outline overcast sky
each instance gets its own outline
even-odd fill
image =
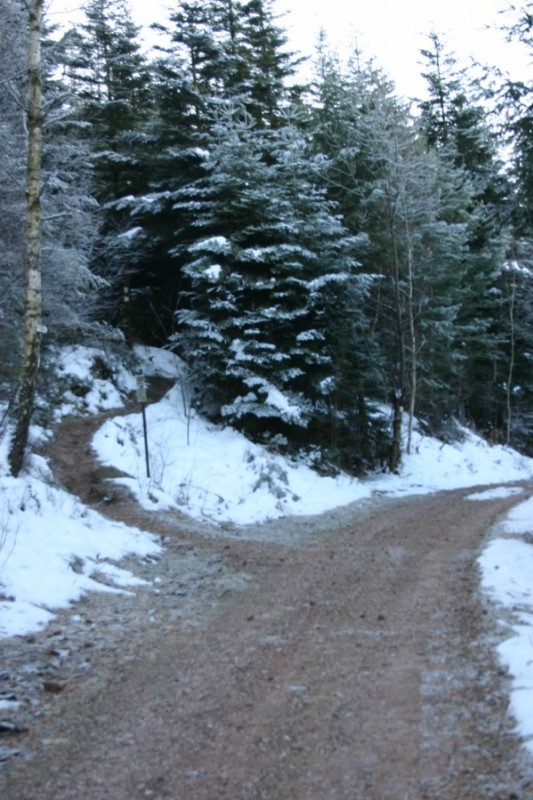
[[[527,57],[516,43],[506,44],[504,34],[494,29],[502,20],[498,12],[510,6],[507,0],[276,0],[273,6],[280,12],[287,12],[280,23],[288,31],[292,46],[305,55],[312,55],[320,28],[324,28],[333,47],[346,49],[356,40],[365,55],[375,57],[377,62],[395,82],[400,93],[408,96],[420,94],[423,84],[420,78],[419,50],[427,44],[427,34],[433,29],[442,36],[463,63],[473,57],[484,63],[497,63],[517,78],[528,81],[530,68]],[[171,0],[129,0],[137,24],[147,26],[154,21],[167,21]],[[81,0],[49,0],[49,11],[53,19],[62,20],[74,19]]]

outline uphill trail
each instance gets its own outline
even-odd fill
[[[513,732],[508,712],[508,678],[495,659],[494,646],[500,633],[489,601],[481,596],[476,560],[493,527],[512,505],[533,493],[532,484],[523,484],[523,495],[474,503],[465,499],[474,489],[398,499],[379,497],[315,517],[282,519],[260,525],[217,528],[195,522],[178,513],[143,511],[126,491],[112,485],[95,460],[89,442],[98,420],[69,420],[60,426],[49,453],[56,479],[102,513],[165,537],[161,556],[127,565],[148,582],[128,595],[93,593],[57,616],[54,626],[32,637],[6,641],[0,654],[10,674],[25,674],[28,697],[22,719],[28,729],[17,736],[20,755],[7,761],[0,772],[1,800],[431,800],[532,800],[533,767]]]

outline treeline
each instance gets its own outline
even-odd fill
[[[395,471],[405,448],[409,452],[414,418],[442,438],[453,438],[455,420],[463,421],[496,441],[533,453],[533,119],[531,87],[492,72],[461,68],[434,32],[422,54],[427,93],[416,105],[402,100],[378,66],[355,57],[342,63],[322,40],[317,49],[313,81],[298,83],[299,54],[289,51],[285,32],[270,0],[179,0],[170,14],[162,47],[146,56],[125,0],[88,0],[83,24],[62,34],[49,30],[44,39],[43,270],[47,343],[82,340],[119,328],[127,340],[171,346],[188,363],[198,409],[215,421],[234,425],[255,440],[289,452],[308,451],[322,468],[341,468],[357,473],[381,463]],[[0,325],[6,356],[2,378],[11,387],[21,338],[24,185],[25,7],[21,0],[3,0],[0,57],[4,86],[0,106],[3,147],[0,151],[0,240],[3,254],[0,278]],[[505,33],[530,46],[533,23],[533,2],[513,11]],[[405,437],[400,426],[405,414],[410,422]]]

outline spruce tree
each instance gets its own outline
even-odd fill
[[[3,255],[0,264],[0,335],[3,353],[1,363],[1,384],[4,394],[13,384],[18,361],[23,313],[23,298],[25,251],[24,226],[20,224],[25,214],[25,198],[24,193],[26,164],[25,159],[26,138],[25,121],[20,109],[25,101],[27,50],[27,12],[17,0],[7,0],[0,9],[0,23],[3,33],[0,37],[0,65],[5,89],[0,95],[0,133],[2,141],[0,152],[0,247]]]
[[[329,446],[336,380],[335,355],[337,347],[334,308],[341,312],[350,298],[352,325],[342,334],[354,340],[358,311],[357,302],[363,292],[354,253],[358,244],[346,232],[334,207],[321,185],[322,159],[313,159],[297,127],[291,124],[263,133],[246,110],[230,105],[213,128],[213,137],[205,163],[205,178],[184,192],[180,208],[194,213],[199,237],[184,249],[185,272],[192,286],[188,306],[178,310],[179,331],[173,340],[195,371],[205,399],[204,406],[217,419],[227,420],[255,438],[266,439],[284,433],[293,445],[312,443]]]
[[[515,238],[531,239],[533,235],[533,88],[529,79],[517,80],[501,74],[497,76],[499,85],[498,96],[500,103],[497,111],[507,120],[507,131],[512,149],[512,173],[515,190],[513,209],[513,222]],[[517,6],[513,5],[508,8],[503,30],[509,40],[523,47],[530,57],[533,50],[533,3],[529,0]],[[522,252],[525,245],[522,241]]]
[[[100,240],[94,249],[93,269],[109,282],[105,296],[109,307],[106,314],[107,320],[123,323],[128,330],[128,321],[120,318],[123,292],[129,290],[132,277],[138,267],[136,253],[130,248],[135,232],[135,222],[121,202],[133,194],[143,192],[147,184],[144,154],[146,143],[145,127],[150,117],[151,106],[149,69],[141,48],[138,29],[131,21],[131,14],[126,0],[89,0],[84,8],[85,20],[80,26],[67,32],[62,41],[64,71],[78,100],[78,118],[84,125],[83,132],[91,150],[93,181],[93,193],[101,208]]]
[[[500,348],[501,356],[497,373],[499,382],[499,426],[497,430],[502,440],[520,447],[530,454],[533,450],[533,385],[531,381],[531,354],[533,350],[532,313],[533,239],[533,93],[531,82],[525,78],[521,80],[497,73],[493,80],[496,90],[498,118],[504,120],[505,141],[510,157],[509,173],[512,190],[508,204],[510,223],[509,240],[505,260],[498,274],[495,286],[495,295],[500,304],[499,331],[503,340]],[[503,29],[508,39],[531,54],[533,42],[533,4],[529,1],[508,7]]]
[[[367,244],[363,259],[364,269],[375,278],[366,309],[380,368],[368,369],[367,396],[392,404],[392,414],[387,463],[395,471],[402,456],[402,414],[407,411],[409,423],[405,445],[409,449],[415,412],[424,415],[435,424],[449,413],[454,371],[454,346],[458,332],[455,325],[460,305],[460,290],[467,229],[465,215],[470,195],[464,191],[460,173],[451,165],[446,166],[433,154],[426,152],[423,139],[404,105],[395,97],[393,85],[371,64],[364,68],[357,62],[344,73],[332,59],[323,58],[317,121],[317,145],[330,156],[329,179],[332,193],[338,200],[352,232],[365,233]]]
[[[219,108],[229,101],[240,103],[261,127],[274,126],[287,100],[288,93],[284,83],[292,73],[292,56],[284,51],[284,34],[276,27],[270,2],[184,1],[172,11],[166,31],[171,44],[152,65],[152,113],[146,132],[148,136],[144,150],[148,180],[146,188],[120,200],[118,206],[134,221],[136,233],[134,242],[137,253],[142,252],[142,269],[134,283],[150,309],[147,322],[151,329],[142,333],[163,340],[173,330],[174,310],[184,286],[180,245],[194,242],[197,236],[193,214],[186,213],[176,199],[201,176],[201,166]]]
[[[510,185],[506,178],[498,152],[498,139],[488,120],[488,99],[479,80],[460,68],[452,54],[447,54],[441,39],[434,33],[430,36],[432,48],[423,52],[427,62],[428,99],[421,103],[422,122],[429,147],[435,150],[441,159],[462,172],[470,198],[466,211],[468,234],[462,305],[457,324],[462,331],[461,368],[457,375],[458,412],[496,439],[502,436],[507,403],[505,387],[510,344],[510,332],[502,314],[503,303],[502,270],[510,237]]]

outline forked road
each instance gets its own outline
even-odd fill
[[[159,596],[142,589],[135,600],[104,600],[99,603],[126,603],[120,648],[101,652],[88,680],[81,676],[70,682],[66,691],[45,700],[45,713],[30,735],[34,758],[12,761],[0,782],[2,800],[137,800],[143,798],[190,800],[497,800],[533,798],[531,767],[511,731],[506,680],[493,655],[495,620],[479,593],[479,577],[475,562],[491,526],[518,498],[471,502],[463,498],[470,492],[460,491],[400,500],[373,501],[363,508],[306,520],[284,520],[267,525],[261,539],[196,536],[198,550],[205,559],[217,558],[231,574],[247,573],[247,585],[208,593],[208,610],[192,619],[175,614],[181,597],[172,588],[172,558],[193,537],[166,517],[165,530],[176,529],[157,568],[164,577]],[[162,520],[132,515],[130,502],[129,521],[162,530]],[[117,502],[113,514],[122,515],[128,503]]]

